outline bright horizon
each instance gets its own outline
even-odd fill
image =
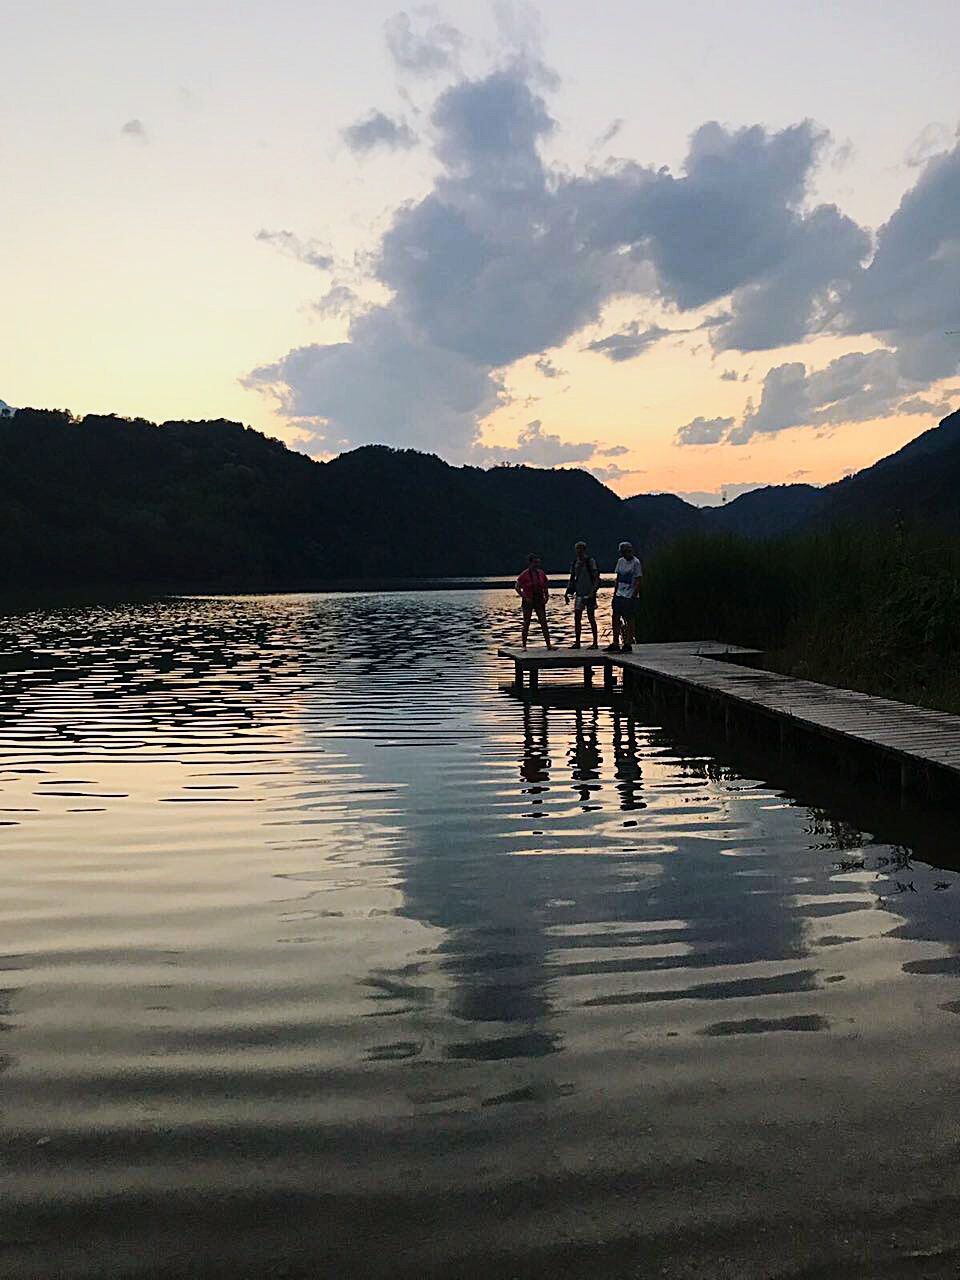
[[[701,502],[763,483],[828,483],[895,450],[960,405],[960,272],[960,101],[950,57],[960,26],[955,4],[928,0],[911,7],[851,0],[838,12],[809,2],[777,14],[756,0],[719,8],[702,0],[681,0],[664,12],[614,0],[584,19],[571,0],[540,6],[408,8],[367,0],[362,23],[331,3],[175,1],[146,13],[123,0],[100,0],[84,12],[66,0],[0,1],[6,37],[4,77],[10,127],[1,134],[0,277],[4,281],[0,397],[11,404],[162,419],[232,417],[321,459],[369,441],[436,452],[453,462],[584,466],[620,493],[672,491]]]

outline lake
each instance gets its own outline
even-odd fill
[[[200,598],[22,613],[0,619],[0,1123],[4,1167],[0,1277],[713,1277],[956,1276],[960,954],[956,818],[908,811],[753,749],[587,700],[571,679],[546,678],[543,707],[513,698],[495,647],[517,636],[516,598],[502,590]],[[569,640],[570,618],[553,600],[560,638]]]

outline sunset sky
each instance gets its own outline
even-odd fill
[[[453,3],[404,9],[378,0],[0,0],[4,86],[0,140],[0,398],[12,404],[163,418],[234,417],[321,458],[371,440],[432,450],[454,462],[585,465],[623,494],[671,489],[703,502],[762,483],[831,481],[890,452],[960,403],[960,323],[960,98],[955,63],[960,17],[956,0],[794,0],[544,2],[540,5]]]

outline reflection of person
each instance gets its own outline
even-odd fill
[[[634,633],[635,617],[640,583],[642,576],[642,567],[629,542],[622,542],[619,547],[620,555],[616,567],[616,585],[612,603],[613,642],[608,648],[608,652],[631,652]]]
[[[598,647],[598,635],[596,619],[596,596],[600,578],[596,562],[592,557],[588,556],[586,543],[581,541],[575,544],[575,557],[571,567],[570,579],[565,594],[567,604],[572,596],[574,600],[574,615],[575,637],[573,648],[581,648],[582,615],[585,609],[593,636],[592,647]]]
[[[592,792],[599,790],[599,782],[602,759],[598,739],[598,710],[594,706],[591,711],[589,727],[585,731],[583,710],[578,708],[576,712],[576,731],[575,742],[568,753],[575,789],[584,808],[588,807]]]
[[[538,797],[549,789],[549,775],[550,765],[547,724],[547,713],[545,708],[541,709],[539,733],[535,732],[530,704],[526,704],[524,710],[524,749],[521,767],[521,776],[528,785],[524,789],[532,798],[532,804],[543,804]]]
[[[532,614],[536,613],[547,649],[552,649],[546,615],[546,605],[549,593],[547,576],[542,569],[539,556],[532,552],[528,557],[528,567],[519,576],[515,585],[515,590],[522,600],[522,647],[526,649]]]
[[[646,807],[638,794],[642,789],[642,770],[639,758],[635,724],[631,716],[626,718],[626,734],[624,734],[623,719],[619,711],[615,710],[613,726],[613,746],[616,783],[620,796],[620,809],[626,811]]]

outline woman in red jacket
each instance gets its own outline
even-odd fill
[[[552,649],[546,615],[546,605],[549,594],[547,577],[542,569],[540,557],[532,552],[528,557],[528,567],[519,576],[514,587],[522,602],[522,647],[526,649],[531,617],[535,611],[541,627],[547,649]]]

